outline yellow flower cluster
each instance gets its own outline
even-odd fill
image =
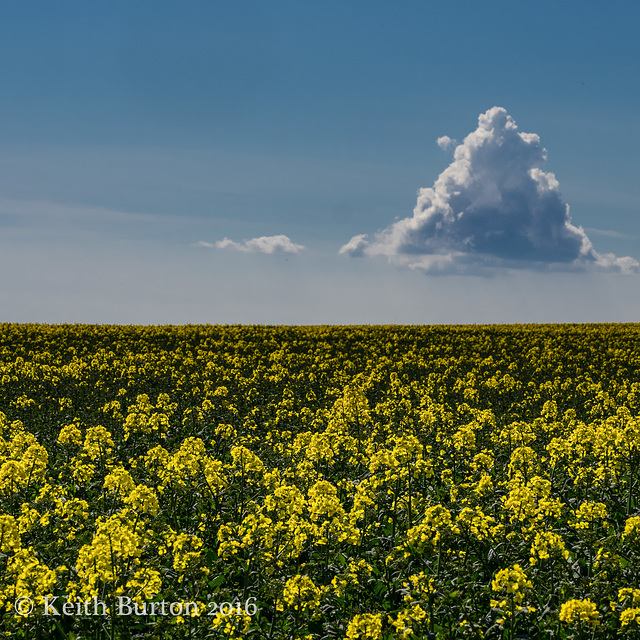
[[[100,583],[111,583],[118,586],[126,566],[137,565],[139,561],[141,537],[136,531],[136,524],[130,516],[120,513],[105,519],[98,519],[97,524],[97,530],[90,544],[83,545],[79,552],[76,568],[77,573],[82,582],[77,585],[73,585],[83,596],[89,598],[98,595]]]
[[[346,640],[379,640],[382,636],[382,622],[383,618],[382,614],[366,614],[357,614],[348,624],[346,635]]]
[[[36,555],[33,548],[22,548],[9,558],[6,569],[6,585],[0,591],[0,606],[8,606],[12,611],[14,603],[26,598],[35,603],[42,605],[46,596],[51,596],[57,579],[57,573],[39,560]]]
[[[619,590],[618,595],[618,602],[623,605],[628,605],[620,614],[620,622],[622,627],[627,627],[633,624],[635,629],[635,625],[640,626],[640,589],[630,588],[624,588]],[[616,603],[612,602],[612,610],[616,608]]]
[[[552,556],[558,556],[565,559],[569,559],[569,552],[566,547],[563,539],[560,535],[550,531],[537,531],[531,549],[531,554],[530,563],[534,564],[540,560],[549,558]]]
[[[312,579],[308,576],[298,574],[287,580],[285,584],[282,598],[277,605],[277,609],[282,611],[285,605],[297,611],[300,611],[313,616],[317,615],[323,593],[323,589],[316,586]]]
[[[607,506],[600,502],[583,502],[580,506],[574,513],[574,521],[569,525],[576,529],[588,529],[593,526],[593,522],[604,520],[607,516]]]
[[[18,551],[21,547],[21,540],[18,525],[14,517],[10,515],[0,515],[0,551],[4,553],[11,551]]]
[[[572,599],[562,604],[560,611],[559,617],[561,621],[567,624],[584,624],[591,627],[597,627],[600,623],[600,615],[595,604],[589,599],[582,600],[578,599]]]
[[[40,483],[44,477],[47,468],[49,456],[46,448],[39,443],[34,435],[24,430],[23,423],[17,420],[9,424],[5,414],[0,412],[0,495],[10,495],[21,489]]]
[[[515,564],[512,568],[506,568],[497,572],[492,582],[492,590],[506,595],[508,599],[512,599],[517,604],[522,604],[527,590],[533,587],[532,583],[519,565]],[[500,602],[492,602],[492,606],[502,607],[506,606],[507,601],[506,599]]]

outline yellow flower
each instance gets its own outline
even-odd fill
[[[348,625],[346,635],[346,639],[351,640],[379,640],[382,636],[382,614],[370,614],[366,613],[355,615]]]
[[[607,515],[606,505],[599,502],[587,502],[582,503],[578,509],[573,514],[574,518],[572,522],[570,522],[570,526],[576,529],[588,529],[593,521],[606,519]]]
[[[5,552],[12,551],[17,552],[21,547],[21,542],[19,528],[14,517],[10,515],[0,515],[0,551]]]
[[[516,563],[512,568],[508,568],[498,571],[492,582],[492,591],[505,593],[509,596],[513,597],[514,602],[520,604],[524,601],[525,590],[532,588],[532,584],[520,566]]]
[[[640,608],[632,608],[624,610],[620,615],[621,626],[627,626],[633,623],[640,625]]]
[[[10,586],[0,596],[0,602],[3,595],[5,600],[24,598],[29,598],[42,605],[44,596],[50,595],[56,582],[56,571],[51,569],[39,561],[33,548],[29,547],[19,551],[8,560],[6,573],[9,578],[8,582]]]
[[[429,620],[427,614],[422,607],[418,603],[414,603],[411,607],[401,610],[398,614],[395,620],[390,616],[389,621],[395,628],[399,638],[403,640],[406,640],[417,634],[421,625],[428,624]]]
[[[184,533],[178,534],[173,543],[174,562],[172,567],[178,572],[183,573],[195,567],[200,558],[203,545],[202,540],[197,536]]]
[[[83,448],[85,452],[91,460],[95,461],[106,456],[112,452],[114,445],[110,432],[101,425],[88,428],[86,432]]]
[[[128,496],[135,487],[135,483],[129,472],[123,467],[119,466],[111,470],[110,472],[105,478],[103,486],[105,489],[113,491],[117,493],[122,497]]]
[[[600,625],[600,616],[594,603],[588,599],[583,600],[577,599],[572,599],[562,604],[559,617],[561,621],[567,624],[577,624],[584,623],[593,627]]]
[[[569,552],[566,548],[563,540],[561,536],[553,532],[545,531],[540,532],[536,532],[534,541],[531,547],[531,554],[530,563],[534,564],[540,559],[548,559],[552,554],[566,559],[569,557]]]
[[[286,581],[282,599],[287,605],[295,610],[315,615],[319,607],[323,590],[317,587],[309,576],[303,575],[296,575]],[[276,607],[281,611],[285,608],[281,600]]]
[[[490,536],[491,527],[495,520],[489,516],[485,516],[480,507],[472,508],[464,507],[456,519],[457,525],[463,531],[467,531],[477,539],[482,540]]]
[[[640,517],[634,516],[627,519],[625,523],[624,531],[622,535],[623,540],[631,542],[638,542],[640,539]]]
[[[308,506],[311,518],[314,522],[322,516],[330,518],[337,517],[340,519],[344,518],[344,510],[337,496],[337,490],[335,486],[326,480],[320,480],[311,487],[308,492]]]
[[[97,530],[90,544],[84,545],[80,550],[76,567],[77,572],[83,583],[83,595],[93,597],[100,582],[117,582],[126,565],[137,560],[141,553],[140,545],[141,539],[134,529],[130,518],[125,514],[116,514],[105,520],[100,518],[97,522]]]
[[[155,491],[151,488],[144,485],[137,485],[125,499],[123,502],[139,513],[148,514],[152,516],[156,516],[159,509],[159,503]]]
[[[29,505],[23,503],[21,506],[21,513],[17,520],[20,532],[21,533],[25,533],[31,531],[35,525],[40,519],[40,515],[38,511],[29,507]]]
[[[126,587],[135,590],[132,597],[136,601],[141,602],[145,600],[150,600],[156,596],[160,591],[162,587],[162,580],[160,575],[157,571],[147,568],[137,570],[132,579],[126,582]]]
[[[59,433],[57,440],[59,444],[72,444],[80,446],[83,443],[82,438],[82,433],[75,422],[70,424],[62,427]]]

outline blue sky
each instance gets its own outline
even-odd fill
[[[437,323],[637,321],[640,317],[640,179],[640,44],[636,35],[640,6],[635,0],[518,3],[492,0],[425,2],[326,1],[156,2],[31,2],[6,5],[0,29],[0,321],[122,323]]]

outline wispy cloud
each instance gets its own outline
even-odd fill
[[[592,234],[597,235],[614,238],[621,239],[630,239],[634,237],[632,236],[618,231],[602,229],[590,227],[586,227],[585,230]]]
[[[353,257],[385,255],[391,262],[432,273],[485,273],[500,268],[559,269],[575,270],[598,269],[628,273],[637,270],[640,265],[634,258],[597,253],[583,228],[572,225],[568,204],[563,201],[555,175],[540,168],[547,159],[538,134],[519,132],[515,122],[503,107],[494,107],[479,116],[478,127],[455,149],[453,161],[438,178],[433,187],[420,189],[412,217],[399,220],[368,241],[366,233],[355,236],[339,250]],[[444,148],[453,141],[445,136],[437,141]]]
[[[178,237],[189,229],[194,233],[200,233],[201,220],[187,215],[172,215],[149,212],[136,212],[71,202],[63,203],[44,200],[24,200],[0,198],[0,226],[4,240],[26,242],[34,241],[57,242],[87,242],[108,243],[118,239],[128,241],[136,239],[160,239],[169,234],[173,238]]]
[[[306,248],[302,245],[293,243],[289,237],[285,235],[276,235],[272,236],[264,236],[250,239],[240,243],[233,241],[226,237],[222,240],[215,243],[215,247],[222,249],[227,248],[242,252],[271,254],[276,253],[297,253]],[[213,245],[201,241],[198,245],[212,247]]]
[[[153,214],[154,213],[139,213],[88,205],[73,203],[59,203],[43,200],[23,200],[0,198],[0,213],[14,220],[17,224],[27,221],[32,225],[42,223],[49,223],[58,226],[62,224],[78,224],[96,221],[104,221],[114,223],[140,221],[154,224],[162,220],[180,220],[184,217]]]

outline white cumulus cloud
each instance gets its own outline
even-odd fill
[[[361,257],[365,255],[364,250],[368,245],[367,234],[360,234],[355,236],[346,244],[340,249],[340,254],[347,254],[353,257]]]
[[[242,252],[271,254],[280,252],[287,253],[297,253],[305,248],[303,245],[293,243],[287,235],[275,235],[273,236],[264,236],[247,240],[242,243],[235,242],[225,237],[224,239],[215,243],[215,246],[222,249],[227,248]],[[200,245],[211,246],[207,243],[199,243]]]
[[[540,168],[546,160],[546,153],[537,134],[520,132],[514,121],[504,108],[494,107],[479,116],[478,127],[456,147],[453,161],[439,176],[433,187],[420,189],[413,216],[399,220],[380,232],[370,242],[365,234],[356,235],[339,251],[355,257],[383,255],[391,262],[434,273],[481,273],[501,267],[538,269],[559,268],[578,270],[593,268],[630,273],[640,266],[634,258],[597,253],[584,230],[572,224],[568,205],[563,201],[555,175]],[[452,140],[446,136],[437,140],[440,147],[447,146]]]
[[[438,138],[436,142],[437,142],[438,146],[443,150],[448,148],[456,143],[456,140],[451,138],[450,137],[445,135]]]

